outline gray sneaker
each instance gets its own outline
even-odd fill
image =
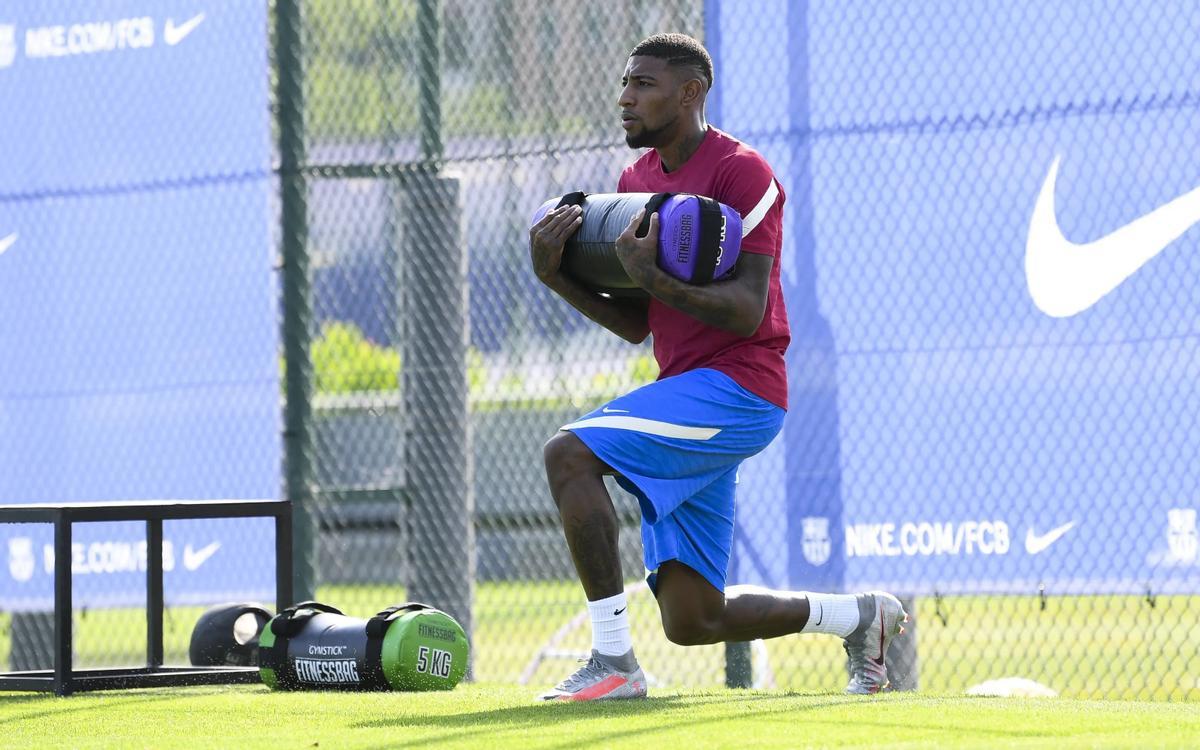
[[[633,698],[645,698],[647,694],[647,682],[643,671],[638,664],[632,650],[619,657],[604,656],[593,650],[590,656],[577,671],[558,684],[554,689],[540,696],[543,701],[584,701]]]
[[[860,624],[844,641],[844,647],[849,659],[851,678],[844,692],[852,694],[873,694],[887,688],[889,684],[885,664],[885,658],[892,639],[905,631],[902,624],[909,619],[899,600],[889,593],[878,591],[857,595],[860,614]]]

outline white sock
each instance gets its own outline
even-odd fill
[[[600,600],[587,602],[592,624],[593,640],[593,649],[606,656],[621,656],[631,650],[632,645],[625,593],[623,591],[617,595]]]
[[[841,595],[804,592],[810,604],[810,616],[801,633],[823,633],[836,635],[844,638],[856,629],[860,623],[860,617],[857,597],[852,594]]]

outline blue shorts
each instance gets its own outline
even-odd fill
[[[711,369],[698,369],[658,381],[620,397],[561,429],[573,432],[601,460],[614,469],[619,484],[638,498],[642,513],[642,536],[645,564],[654,586],[654,573],[664,561],[677,560],[696,570],[718,590],[724,591],[732,544],[737,470],[743,460],[762,451],[780,431],[786,411],[743,388],[725,374]]]

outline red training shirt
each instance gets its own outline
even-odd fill
[[[774,256],[764,317],[754,335],[744,338],[706,324],[651,297],[648,320],[661,379],[701,367],[721,371],[747,390],[783,408],[787,409],[787,382],[784,355],[790,341],[790,329],[781,288],[780,275],[783,207],[786,197],[766,160],[754,149],[711,125],[698,150],[682,165],[670,173],[664,172],[657,152],[651,149],[623,171],[618,183],[618,192],[689,193],[706,196],[737,210],[743,220],[743,235],[740,252]]]

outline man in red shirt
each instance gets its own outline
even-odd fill
[[[611,475],[640,501],[645,563],[667,637],[677,644],[689,645],[768,638],[799,632],[821,632],[843,636],[853,672],[846,692],[873,693],[888,685],[883,657],[907,616],[897,599],[886,592],[834,595],[724,585],[732,541],[737,470],[743,460],[763,450],[780,430],[788,401],[784,354],[791,337],[780,281],[784,194],[765,159],[752,148],[705,123],[704,102],[713,80],[711,58],[698,41],[682,34],[659,34],[642,41],[629,56],[618,102],[629,147],[650,149],[620,175],[618,192],[701,194],[736,209],[743,218],[741,251],[733,277],[704,285],[687,284],[657,267],[658,216],[653,214],[644,238],[635,236],[642,215],[635,216],[616,243],[616,253],[630,278],[650,294],[647,299],[602,298],[560,270],[564,242],[583,222],[579,206],[554,208],[531,229],[531,260],[539,279],[589,318],[636,345],[651,334],[660,372],[658,381],[617,399],[561,429],[544,447],[547,478],[585,594],[593,626],[593,653],[588,662],[542,698],[549,700],[589,700],[646,696],[646,680],[633,652],[618,547],[618,522],[602,477]]]

